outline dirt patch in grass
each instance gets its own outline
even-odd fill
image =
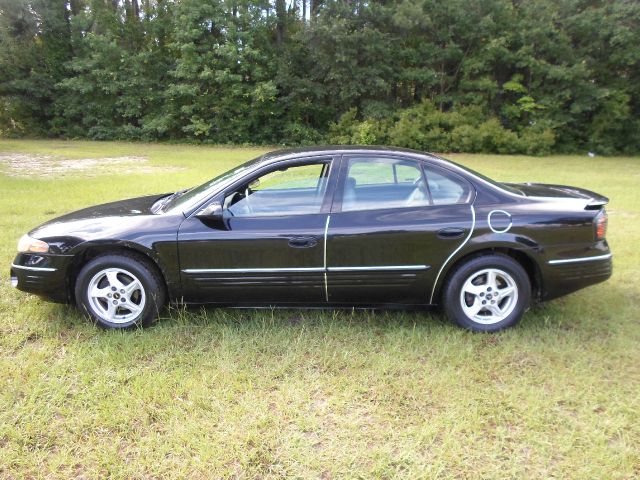
[[[53,155],[44,155],[20,153],[0,153],[0,166],[6,175],[16,177],[26,177],[47,178],[73,176],[83,176],[88,177],[112,174],[142,174],[170,172],[184,170],[180,167],[162,167],[151,165],[146,157],[140,156],[129,156],[94,158],[69,159]]]

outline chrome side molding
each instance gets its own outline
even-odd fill
[[[366,266],[334,267],[288,268],[233,268],[211,269],[185,269],[181,272],[190,274],[205,273],[276,273],[333,272],[362,271],[382,271],[405,270],[427,270],[432,267],[428,265],[386,265],[384,266]]]
[[[236,268],[204,269],[183,269],[182,272],[187,274],[208,273],[276,273],[317,272],[323,272],[325,271],[324,267],[312,267],[308,268]]]
[[[52,272],[57,271],[57,268],[43,267],[34,267],[18,265],[12,263],[10,267],[23,270],[33,271]]]
[[[582,257],[566,259],[549,260],[547,263],[551,265],[565,264],[574,263],[594,261],[602,260],[606,260],[612,258],[612,253],[608,254],[588,257]]]
[[[392,266],[363,266],[341,267],[328,267],[327,270],[329,272],[337,272],[360,271],[377,271],[400,270],[426,270],[431,267],[428,265],[408,265],[396,266],[390,265]]]

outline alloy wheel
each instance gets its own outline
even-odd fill
[[[465,315],[471,320],[478,323],[488,325],[497,323],[503,320],[511,314],[515,308],[518,300],[518,288],[516,282],[512,276],[503,270],[495,268],[487,268],[471,274],[464,283],[460,292],[460,304]]]
[[[139,279],[129,271],[119,268],[106,268],[95,274],[88,283],[87,292],[87,297],[94,313],[107,322],[122,324],[130,322],[136,319],[144,309],[146,301],[145,289]]]

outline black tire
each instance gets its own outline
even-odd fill
[[[143,256],[132,253],[103,254],[89,261],[81,270],[76,280],[75,289],[75,296],[78,309],[101,327],[111,329],[122,329],[137,326],[147,327],[153,324],[157,318],[166,301],[164,282],[154,267]],[[90,284],[101,291],[108,291],[110,299],[102,296],[90,298],[89,291]],[[114,285],[118,281],[123,290],[112,287],[110,275],[115,275]],[[109,313],[103,310],[114,311],[110,320]],[[135,289],[132,293],[128,293],[127,288]],[[139,282],[134,285],[135,280]]]
[[[531,299],[531,284],[528,274],[518,262],[509,256],[501,254],[491,254],[472,258],[456,268],[449,276],[445,284],[442,298],[447,318],[462,327],[476,332],[495,332],[515,325],[520,319],[529,306]],[[508,287],[516,289],[516,295],[495,294],[496,288],[490,289],[489,274],[496,278],[493,285],[498,285],[498,292],[507,292]],[[480,308],[478,312],[472,317],[467,314],[464,308],[470,311]],[[471,289],[480,290],[477,294],[467,292]]]

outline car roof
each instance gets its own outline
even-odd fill
[[[421,160],[428,160],[436,164],[463,175],[464,176],[470,176],[477,179],[477,174],[467,168],[452,161],[431,153],[401,147],[379,146],[335,145],[319,146],[282,149],[266,153],[250,162],[259,168],[277,162],[296,159],[307,156],[338,155],[351,153],[352,154],[372,154],[379,153],[391,155],[398,154],[411,157]]]
[[[384,153],[391,154],[395,153],[408,154],[419,157],[443,161],[438,156],[428,153],[410,149],[397,147],[377,146],[339,145],[326,145],[320,146],[282,149],[266,153],[259,159],[263,162],[268,163],[272,161],[287,160],[285,159],[295,158],[306,155],[331,155],[347,153]]]

